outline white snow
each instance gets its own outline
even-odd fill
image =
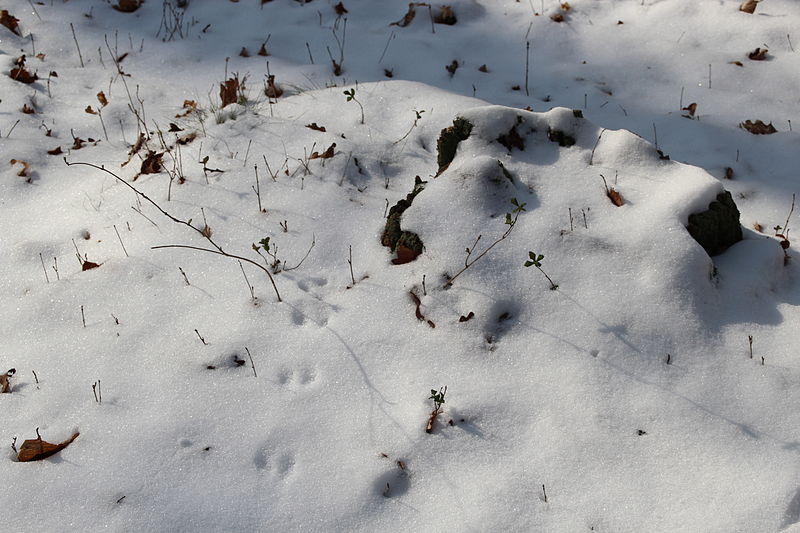
[[[148,1],[132,14],[113,10],[118,1],[6,1],[2,7],[19,20],[20,36],[0,26],[0,372],[16,368],[11,394],[0,394],[0,473],[5,531],[581,531],[794,531],[800,522],[800,362],[797,355],[800,292],[794,243],[784,252],[774,226],[785,226],[798,186],[798,89],[800,4],[789,0],[764,0],[752,15],[738,11],[740,0],[573,0],[566,12],[553,0],[451,0],[456,25],[433,24],[424,5],[406,28],[394,24],[409,10],[407,1],[347,0],[339,17],[332,0],[239,0]],[[711,259],[686,230],[689,215],[702,211],[724,190],[730,191],[741,213],[744,240]],[[418,233],[426,248],[415,261],[398,266],[381,240],[387,210],[413,190],[415,175],[427,183],[402,216],[402,229]],[[252,247],[268,236],[284,270],[273,274],[280,302],[264,270],[244,261],[170,245],[215,249],[200,233],[167,217],[112,172],[177,219],[210,231],[220,248],[269,268]],[[437,177],[437,137],[460,116],[474,124],[449,167]],[[57,443],[80,431],[73,444],[42,462],[18,462],[11,446],[36,437]],[[146,148],[123,167],[142,120],[147,124],[149,149],[164,153],[161,172],[138,175]],[[241,101],[221,108],[219,84],[236,74],[246,84]],[[446,401],[431,434],[425,432],[432,392],[447,385]],[[7,76],[21,53],[39,80],[28,86]],[[507,212],[517,219],[510,232],[447,287],[446,280],[505,234]],[[779,133],[755,136],[737,126],[745,120],[771,122]],[[525,151],[496,142],[514,126],[524,142]],[[268,70],[285,94],[271,101],[263,94]],[[563,147],[547,138],[554,129],[574,137],[575,145]],[[530,251],[544,256],[540,264],[557,289],[534,266],[524,267]],[[607,198],[602,176],[625,200],[619,208]],[[756,46],[770,49],[765,61],[747,59]],[[339,64],[343,45],[342,74],[335,76],[326,46]],[[334,157],[309,159],[334,144]],[[191,133],[197,138],[175,149],[177,138]],[[792,240],[800,208],[787,220]],[[255,166],[264,213],[258,209]],[[180,31],[164,31],[182,16]],[[101,265],[82,272],[84,259]],[[680,109],[695,102],[695,117]],[[417,320],[412,291],[421,301]],[[265,39],[268,57],[256,55]]]

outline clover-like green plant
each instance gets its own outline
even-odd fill
[[[356,92],[354,88],[350,88],[352,89],[342,91],[347,96],[347,102],[354,101],[359,105],[361,112],[361,124],[365,124],[364,110],[363,106],[359,100],[355,97]]]
[[[529,259],[524,264],[525,267],[535,266],[547,279],[550,283],[550,290],[556,290],[558,287],[542,268],[542,263],[540,262],[544,259],[544,255],[541,254],[537,255],[534,251],[529,251]]]
[[[445,395],[447,391],[447,386],[445,386],[436,391],[435,389],[431,389],[431,395],[428,399],[433,401],[434,408],[428,419],[426,427],[426,433],[432,433],[434,422],[438,416],[442,411],[442,406],[445,402]]]

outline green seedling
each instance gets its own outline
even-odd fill
[[[426,427],[426,433],[432,433],[434,422],[438,416],[442,411],[442,406],[445,402],[445,395],[447,391],[447,385],[437,391],[435,389],[431,389],[431,395],[428,399],[433,400],[434,408],[428,419]]]
[[[542,263],[540,262],[544,259],[544,255],[541,254],[537,255],[534,251],[529,251],[529,259],[524,264],[525,267],[535,266],[547,279],[550,283],[550,290],[555,290],[559,287],[553,281],[545,272],[542,268]]]
[[[361,113],[361,124],[365,124],[364,110],[363,106],[360,101],[356,98],[355,93],[356,93],[355,89],[351,89],[343,91],[347,98],[347,102],[354,101],[359,105]]]

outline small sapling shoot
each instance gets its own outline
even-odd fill
[[[426,433],[432,433],[434,422],[438,416],[442,411],[442,406],[445,402],[445,395],[447,391],[447,385],[437,391],[435,389],[431,389],[431,395],[428,399],[433,401],[434,408],[428,419],[426,427]]]
[[[364,110],[363,106],[359,100],[355,97],[356,92],[354,88],[343,91],[347,98],[347,102],[354,101],[359,105],[361,113],[361,125],[365,124]]]
[[[529,259],[524,264],[525,267],[535,266],[547,279],[550,283],[550,290],[555,290],[559,287],[553,281],[545,272],[542,267],[541,261],[544,259],[544,255],[540,254],[537,255],[534,251],[529,251]]]

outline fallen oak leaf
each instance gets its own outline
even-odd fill
[[[50,155],[59,155],[63,153],[61,146],[57,146],[57,147],[51,150],[49,150],[46,152]]]
[[[776,128],[771,124],[773,123],[766,124],[761,120],[757,120],[753,122],[749,119],[739,124],[739,127],[745,129],[753,134],[772,134],[777,132]]]
[[[0,11],[0,25],[2,25],[9,29],[11,32],[19,36],[21,36],[18,26],[19,19],[17,19],[8,12],[8,11],[4,9]]]
[[[37,435],[36,439],[25,440],[19,450],[17,457],[18,462],[27,462],[41,460],[51,456],[67,447],[70,444],[78,437],[80,433],[76,431],[70,438],[58,444],[53,444],[42,440],[37,427],[36,431]]]
[[[760,61],[765,60],[769,49],[762,49],[758,47],[753,51],[748,54],[748,58],[755,61]]]
[[[612,202],[615,206],[620,207],[624,205],[624,201],[618,191],[612,187],[607,191],[607,196]]]
[[[323,126],[318,126],[316,122],[312,122],[314,123],[308,124],[304,127],[306,127],[313,130],[322,132],[326,132],[326,128]]]
[[[220,92],[221,108],[223,108],[230,104],[236,103],[238,99],[238,94],[242,85],[236,74],[233,78],[231,78],[220,84]]]

